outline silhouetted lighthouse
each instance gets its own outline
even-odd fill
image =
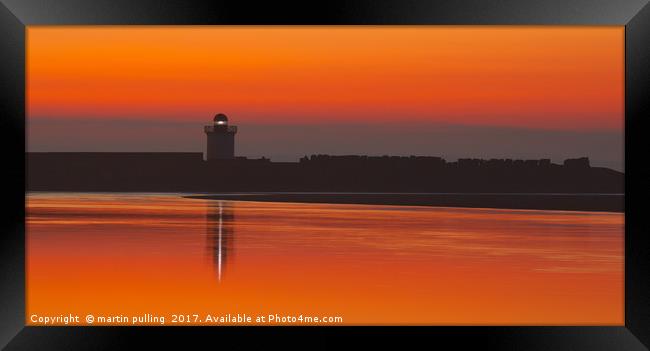
[[[204,130],[207,136],[207,141],[206,160],[225,159],[231,159],[235,157],[234,152],[234,137],[237,131],[237,126],[228,126],[228,119],[225,114],[219,113],[214,118],[214,124],[210,126],[205,126]]]

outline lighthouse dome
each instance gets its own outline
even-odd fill
[[[214,120],[214,124],[217,125],[224,125],[228,123],[228,119],[226,115],[222,113],[219,113],[215,115]]]

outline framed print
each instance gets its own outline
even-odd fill
[[[181,347],[188,338],[218,339],[226,345],[259,346],[297,333],[329,346],[345,337],[363,337],[384,345],[419,338],[424,342],[503,349],[646,349],[649,344],[648,253],[647,223],[643,220],[648,171],[643,155],[648,109],[650,9],[645,1],[374,2],[370,1],[246,4],[233,2],[19,1],[1,1],[3,144],[8,157],[2,239],[3,281],[2,345],[9,349],[122,348],[154,340]]]

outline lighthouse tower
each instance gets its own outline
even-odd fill
[[[237,126],[228,126],[228,119],[225,114],[219,113],[214,118],[214,123],[215,124],[203,127],[207,137],[206,161],[218,159],[232,159],[235,157],[234,152],[234,138],[237,131]]]

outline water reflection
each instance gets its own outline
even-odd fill
[[[214,205],[210,205],[206,214],[206,229],[207,247],[209,254],[212,258],[218,281],[222,281],[228,262],[232,259],[234,247],[234,205],[229,201],[217,201]]]
[[[439,325],[496,324],[621,324],[623,320],[623,213],[442,208],[353,205],[210,201],[184,198],[176,194],[69,194],[30,194],[27,200],[26,283],[27,314],[47,315],[101,313],[105,314],[192,313],[207,311],[218,313],[288,313],[344,316],[344,324],[435,324]]]

